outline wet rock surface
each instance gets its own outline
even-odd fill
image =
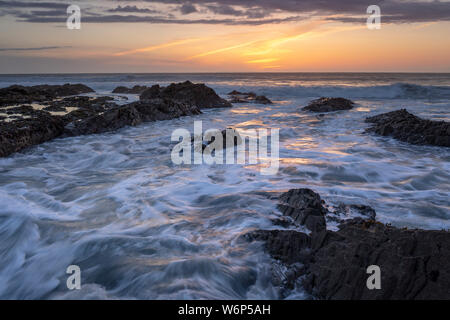
[[[63,135],[72,136],[101,133],[113,131],[126,126],[135,126],[145,122],[168,120],[184,116],[195,115],[201,114],[201,111],[196,107],[164,99],[155,99],[151,100],[137,102],[114,108],[93,116],[73,121],[66,126]]]
[[[243,237],[248,241],[263,241],[266,249],[277,262],[283,264],[288,270],[281,275],[278,273],[273,275],[275,283],[281,287],[282,291],[292,289],[298,281],[313,298],[324,299],[450,299],[450,231],[413,230],[396,228],[392,226],[383,224],[372,219],[355,218],[342,221],[337,232],[324,229],[314,230],[309,234],[295,230],[260,230],[249,233]],[[284,204],[287,200],[298,208],[319,208],[320,198],[310,190],[292,190],[281,196]],[[373,264],[381,268],[381,290],[371,290],[367,289],[367,268]],[[340,204],[341,210],[358,210],[372,218],[375,213],[370,207],[358,205],[353,207]]]
[[[166,87],[161,87],[158,85],[153,86],[145,91],[140,96],[140,100],[143,101],[161,98],[172,100],[179,103],[182,103],[199,108],[199,109],[232,107],[232,105],[227,101],[219,97],[214,90],[203,84],[195,84],[189,81],[187,81],[182,83],[172,84]]]
[[[15,85],[5,88],[0,88],[0,106],[47,101],[62,97],[94,92],[94,90],[82,84],[65,84],[63,85],[40,85],[28,87],[25,86]]]
[[[230,97],[229,102],[237,104],[240,103],[247,103],[266,104],[273,104],[273,102],[265,96],[259,95],[253,92],[245,93],[234,90],[227,95]]]
[[[307,189],[294,189],[285,193],[280,196],[280,202],[278,205],[279,210],[286,216],[292,217],[297,224],[306,226],[309,230],[316,231],[322,230],[326,228],[325,216],[327,211],[323,206],[323,202],[319,195],[311,190]]]
[[[116,88],[112,91],[112,93],[117,94],[141,94],[148,89],[149,89],[149,87],[136,85],[135,87],[129,88],[124,86],[120,86]]]
[[[112,97],[98,97],[76,96],[59,99],[63,96],[91,92],[91,89],[83,85],[43,86],[24,87],[16,86],[0,89],[0,102],[7,104],[0,107],[0,157],[4,157],[28,147],[45,142],[58,137],[64,137],[108,132],[116,130],[126,126],[135,126],[145,122],[174,119],[180,117],[201,114],[200,107],[217,107],[228,106],[228,102],[222,99],[211,89],[203,85],[196,85],[188,82],[161,89],[158,85],[148,89],[150,94],[157,92],[154,98],[148,96],[140,101],[124,105],[117,105]],[[20,102],[24,101],[35,104],[28,105]]]
[[[445,147],[450,147],[450,123],[442,121],[434,121],[422,119],[410,113],[405,109],[382,114],[372,117],[366,119],[366,122],[374,124],[373,126],[367,129],[367,132],[385,136],[390,136],[398,140],[412,144],[423,145],[429,145]]]
[[[64,130],[64,123],[61,119],[51,116],[45,112],[40,112],[39,116],[28,119],[21,119],[14,122],[8,122],[0,123],[0,157],[6,156],[30,146],[39,144],[53,139],[61,135]]]
[[[328,98],[322,97],[322,98],[311,101],[308,106],[304,107],[303,110],[308,111],[319,113],[334,112],[334,111],[349,110],[353,109],[354,103],[350,100],[343,98]]]

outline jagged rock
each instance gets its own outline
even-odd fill
[[[64,124],[62,120],[51,116],[44,112],[40,112],[40,116],[36,118],[0,123],[0,157],[5,157],[15,152],[17,152],[25,148],[51,140],[61,135],[64,129]]]
[[[353,206],[340,205],[341,208],[358,210],[372,219],[370,220],[359,218],[344,221],[336,232],[323,229],[313,231],[310,235],[294,230],[257,230],[243,236],[248,241],[263,241],[266,249],[271,255],[285,266],[289,275],[284,282],[280,282],[278,274],[274,274],[274,283],[287,289],[292,289],[299,278],[304,289],[315,298],[344,300],[355,299],[450,299],[450,232],[446,231],[417,230],[399,229],[373,220],[375,213],[370,207],[357,205]],[[320,200],[311,190],[299,192],[295,190],[283,195],[282,203],[287,201],[298,207],[319,207]],[[369,290],[366,283],[369,276],[366,269],[373,264],[381,268],[381,290]],[[306,196],[293,196],[298,193]]]
[[[322,97],[322,98],[311,101],[308,106],[304,107],[303,110],[320,113],[330,112],[344,110],[349,110],[354,107],[354,103],[348,99],[340,98],[328,98]]]
[[[445,231],[411,230],[399,229],[376,222],[359,219],[355,219],[342,224],[338,232],[325,231],[312,236],[313,259],[307,268],[308,272],[303,285],[315,296],[322,299],[450,299],[450,233]],[[381,290],[369,290],[366,285],[367,277],[367,266],[376,265],[381,268]]]
[[[450,147],[450,123],[443,121],[434,121],[422,119],[410,113],[405,109],[386,113],[372,117],[366,119],[366,122],[374,124],[365,132],[372,132],[384,136],[391,136],[396,139],[408,143],[420,145],[430,145],[446,147]]]
[[[62,85],[40,85],[28,87],[25,86],[15,85],[5,88],[0,88],[0,106],[4,106],[11,105],[28,103],[49,101],[61,97],[94,92],[92,89],[82,84],[66,84]]]
[[[264,96],[259,96],[256,94],[252,92],[247,93],[243,93],[235,90],[227,94],[232,98],[229,101],[232,103],[249,103],[266,104],[270,104],[274,103],[271,100]]]
[[[65,128],[64,134],[68,136],[102,133],[116,130],[125,126],[135,126],[145,122],[174,119],[182,116],[195,115],[201,114],[201,111],[196,107],[164,99],[152,99],[154,100],[142,101],[133,103],[115,108],[90,117],[76,120],[68,124]]]
[[[137,102],[122,106],[112,102],[113,97],[101,97],[93,98],[85,96],[81,97],[77,96],[63,99],[43,102],[38,107],[40,111],[29,105],[0,109],[4,113],[8,115],[8,119],[0,119],[0,158],[28,147],[59,137],[71,136],[100,133],[113,131],[128,125],[133,126],[150,121],[167,120],[184,116],[201,114],[200,110],[194,105],[178,102],[171,99],[155,99]],[[52,95],[45,95],[46,99]]]
[[[124,86],[120,86],[116,88],[112,91],[112,93],[117,94],[141,94],[150,87],[137,85],[132,88],[128,88]]]
[[[323,206],[323,202],[320,195],[309,189],[292,189],[280,196],[280,202],[278,205],[279,210],[285,215],[293,218],[296,223],[306,226],[310,231],[316,231],[324,229],[326,226],[325,216],[327,211]]]
[[[176,84],[172,84],[165,88],[161,88],[158,86],[154,86],[142,93],[139,100],[144,101],[159,98],[170,99],[174,101],[198,107],[199,109],[210,108],[215,108],[232,107],[232,105],[227,101],[219,97],[214,90],[203,84],[194,84],[189,81]]]

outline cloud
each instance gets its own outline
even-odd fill
[[[266,16],[270,13],[281,12],[293,14],[307,14],[317,16],[343,15],[342,19],[334,18],[335,21],[350,22],[359,22],[363,20],[354,16],[365,16],[368,5],[380,5],[382,16],[386,16],[385,22],[400,23],[434,21],[450,21],[450,1],[404,0],[309,0],[238,0],[146,0],[145,2],[168,4],[186,4],[202,6],[216,14],[235,16],[251,16],[252,12],[260,16],[264,13]]]
[[[47,47],[42,47],[24,48],[0,48],[0,52],[22,51],[40,51],[57,49],[70,48],[70,46],[45,46]]]
[[[108,9],[107,12],[122,13],[158,13],[158,11],[152,9],[146,8],[138,8],[135,4],[134,6],[130,6],[128,5],[123,7],[119,5],[118,7],[112,9]]]
[[[32,8],[53,9],[65,9],[69,6],[68,5],[67,3],[55,2],[43,2],[21,1],[0,1],[0,8],[25,8],[27,9]]]
[[[257,0],[144,0],[140,3],[157,5],[159,12],[153,9],[137,7],[135,0],[119,0],[123,3],[129,2],[130,5],[117,5],[118,0],[104,0],[95,4],[95,9],[89,10],[82,8],[83,15],[82,22],[87,23],[142,23],[165,24],[199,24],[248,25],[260,25],[301,21],[307,18],[318,17],[332,21],[357,24],[365,23],[367,16],[366,10],[369,5],[380,5],[383,23],[421,23],[441,21],[450,21],[450,1],[399,0]],[[60,23],[65,21],[67,3],[55,1],[51,2],[23,1],[0,1],[0,15],[8,14],[17,18],[19,22],[42,23]],[[195,19],[186,19],[186,14],[198,13]],[[32,10],[33,9],[48,9],[46,10]]]
[[[148,47],[135,49],[133,50],[116,53],[115,56],[123,56],[132,54],[139,53],[149,52],[157,50],[171,47],[189,43],[194,42],[200,40],[198,39],[182,39],[184,40],[179,40],[165,43]]]
[[[193,13],[198,12],[197,7],[193,5],[188,3],[181,5],[180,9],[179,9],[182,14],[187,15]]]
[[[84,15],[82,18],[82,23],[142,23],[165,24],[182,24],[186,25],[197,24],[205,24],[214,25],[218,24],[225,25],[252,25],[277,24],[295,21],[299,21],[303,19],[302,17],[295,16],[284,18],[260,19],[236,19],[232,18],[222,19],[190,19],[170,18],[162,16],[120,15],[94,15],[88,16]],[[40,23],[61,23],[66,21],[66,15],[56,16],[51,16],[27,14],[21,14],[16,17],[23,19],[19,22]]]

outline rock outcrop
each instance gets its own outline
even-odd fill
[[[450,147],[450,123],[442,121],[434,121],[422,119],[410,113],[405,109],[386,113],[372,117],[366,119],[366,122],[374,124],[366,131],[385,136],[390,136],[398,140],[412,144],[423,145],[429,145],[445,147]]]
[[[330,112],[353,109],[355,103],[350,100],[343,98],[328,98],[322,97],[322,98],[311,101],[308,106],[304,107],[303,110],[308,111],[319,113],[323,113]]]
[[[326,299],[450,299],[450,231],[413,230],[401,229],[380,223],[372,219],[356,218],[342,221],[337,232],[314,227],[310,235],[296,230],[260,230],[249,233],[244,236],[247,241],[263,241],[268,252],[287,268],[281,280],[279,273],[274,276],[274,282],[286,290],[293,289],[296,282],[300,280],[303,288],[315,298]],[[293,190],[281,196],[283,204],[288,198],[290,203],[295,203],[297,208],[304,208],[310,212],[310,207],[319,208],[319,195],[313,196],[314,192],[303,189],[303,191]],[[381,270],[381,290],[370,290],[367,286],[368,277],[367,268],[373,265],[379,266]],[[372,218],[375,213],[370,207],[356,206],[352,209],[359,210]],[[299,215],[308,216],[307,212]]]
[[[160,98],[173,100],[173,101],[197,107],[200,109],[213,108],[219,108],[232,107],[232,105],[227,101],[219,97],[214,90],[203,84],[194,84],[189,81],[176,84],[172,84],[167,87],[163,88],[157,85],[153,86],[142,93],[140,97],[140,101],[145,101]]]
[[[19,85],[15,85],[5,88],[0,88],[0,106],[12,105],[36,102],[41,102],[53,100],[60,97],[75,95],[94,92],[94,90],[82,84],[65,84],[63,85],[40,85],[28,87]]]
[[[142,101],[133,103],[111,109],[87,118],[75,120],[66,125],[64,132],[65,135],[72,136],[101,133],[113,131],[126,126],[135,126],[145,122],[168,120],[184,116],[195,115],[201,114],[201,112],[197,107],[176,102],[171,100],[159,99],[152,99],[154,100]]]
[[[323,206],[323,202],[318,194],[308,189],[293,189],[280,196],[280,202],[278,205],[279,210],[286,216],[292,217],[297,224],[304,225],[309,229],[313,231],[319,231],[326,228],[325,216],[327,211]]]
[[[28,119],[24,119],[13,122],[6,122],[0,123],[0,157],[4,157],[28,147],[49,141],[61,135],[64,130],[64,123],[61,119],[51,116],[45,112],[41,112],[39,116]]]
[[[141,94],[150,87],[137,85],[132,88],[129,88],[124,86],[120,86],[116,88],[112,91],[112,93],[117,94]]]
[[[56,99],[61,96],[90,92],[91,88],[81,85],[47,86],[48,85],[31,87],[13,86],[1,90],[0,102],[7,104],[26,102],[39,102],[39,105],[0,106],[0,157],[4,157],[28,147],[59,137],[73,136],[108,132],[116,130],[126,126],[135,126],[144,122],[174,119],[180,117],[201,114],[200,107],[221,107],[230,105],[222,99],[211,89],[203,85],[197,85],[187,82],[182,84],[174,85],[162,89],[158,86],[154,86],[146,91],[148,95],[140,101],[121,106],[115,103],[113,97],[95,97],[79,96]]]
[[[273,102],[265,96],[255,94],[254,92],[245,93],[234,90],[228,94],[230,98],[229,102],[238,104],[239,103],[247,103],[266,104],[272,104]]]

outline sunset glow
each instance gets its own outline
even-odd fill
[[[67,15],[60,2],[55,2],[55,7],[62,12],[59,17],[48,17],[44,9],[32,9],[27,19],[19,18],[12,13],[13,4],[0,3],[4,13],[0,23],[0,29],[9,31],[1,33],[0,67],[3,73],[15,71],[28,72],[196,72],[275,71],[421,71],[450,72],[450,41],[448,35],[450,23],[446,17],[435,21],[427,21],[419,16],[412,18],[408,21],[383,21],[381,30],[369,30],[366,25],[367,14],[363,5],[347,13],[332,8],[318,12],[311,9],[294,11],[241,5],[227,5],[228,12],[217,10],[220,1],[206,1],[208,6],[196,1],[185,1],[195,5],[196,11],[183,14],[174,2],[156,1],[115,1],[103,0],[94,3],[84,1],[80,3],[82,13],[81,30],[68,30],[65,26]],[[101,12],[116,12],[113,16],[97,21],[96,16]],[[140,22],[151,13],[152,19],[158,11],[158,20],[147,22]],[[161,15],[172,16],[172,20],[162,19]],[[356,15],[359,19],[345,21]],[[255,15],[264,8],[262,16]],[[136,21],[128,21],[134,16]],[[259,18],[252,18],[252,13]]]

